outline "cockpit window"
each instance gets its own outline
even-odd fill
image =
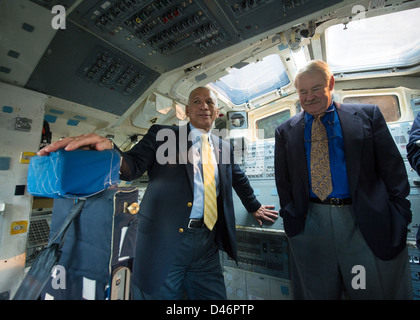
[[[275,130],[279,125],[291,117],[291,114],[289,109],[288,109],[269,116],[256,121],[257,136],[259,140],[274,138]]]
[[[249,64],[239,69],[233,68],[230,70],[229,74],[210,84],[213,89],[227,98],[235,105],[241,105],[265,94],[288,85],[290,81],[288,77],[284,66],[279,56],[275,54],[266,57],[262,60],[258,62]]]
[[[395,95],[389,94],[391,95],[375,95],[353,96],[349,96],[344,98],[342,103],[357,103],[374,105],[378,105],[386,121],[387,122],[391,122],[398,121],[401,117],[401,111],[398,97]]]
[[[326,29],[326,48],[327,60],[333,72],[341,72],[363,70],[372,70],[382,68],[409,66],[414,65],[420,62],[420,38],[415,30],[420,30],[420,8],[392,13],[375,17],[367,18],[363,18],[363,12],[359,14],[360,20],[355,20],[345,25],[341,24],[332,26]]]

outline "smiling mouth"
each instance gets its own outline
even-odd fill
[[[305,105],[309,105],[316,104],[320,102],[320,100],[314,100],[316,101],[305,102]]]

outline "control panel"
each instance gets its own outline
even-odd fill
[[[246,228],[237,228],[236,232],[237,236],[238,268],[240,269],[268,275],[286,279],[289,279],[289,249],[286,236],[280,232],[272,231],[264,231]],[[236,267],[236,263],[226,255],[224,258],[224,265],[230,267]]]
[[[39,61],[25,85],[26,88],[97,109],[119,116],[123,115],[152,84],[163,74],[178,68],[185,67],[186,72],[192,68],[189,64],[200,65],[203,58],[292,21],[337,3],[333,0],[324,1],[306,0],[255,0],[251,1],[235,0],[99,0],[85,1],[63,0],[61,4],[67,9],[66,28],[58,30]],[[31,1],[50,10],[58,1],[46,0],[31,0]]]
[[[124,0],[112,3],[108,1],[100,6],[95,7],[88,11],[83,17],[84,20],[93,23],[99,30],[114,33],[118,33],[125,29],[129,32],[129,38],[135,38],[140,41],[138,46],[140,50],[145,47],[153,54],[155,52],[160,54],[167,55],[188,46],[192,46],[199,51],[205,51],[210,48],[229,39],[225,31],[216,22],[216,20],[204,6],[198,2],[192,1],[181,1],[177,2],[165,0],[160,0],[147,3],[143,1]]]
[[[269,139],[265,140],[259,140],[253,143],[247,144],[241,151],[241,148],[234,149],[235,160],[241,167],[244,171],[248,178],[251,180],[274,179],[274,139]]]
[[[214,1],[210,0],[180,0],[176,1],[164,0],[100,0],[92,6],[92,2],[82,2],[75,11],[70,14],[70,19],[79,25],[83,25],[91,32],[117,46],[124,49],[133,56],[142,60],[150,67],[161,73],[183,65],[217,51],[310,13],[324,8],[338,1],[288,0],[281,1],[273,0],[255,0],[251,1],[233,0]]]
[[[420,300],[420,250],[417,248],[413,247],[409,247],[408,250],[409,259],[411,275],[412,280],[413,292],[413,300]]]

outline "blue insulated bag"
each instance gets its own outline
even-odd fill
[[[74,198],[87,197],[95,194],[108,188],[112,185],[117,184],[119,180],[119,172],[121,157],[118,151],[113,149],[101,151],[81,150],[67,151],[61,149],[46,156],[36,156],[32,157],[29,164],[27,181],[28,185],[28,192],[34,196],[54,198]]]

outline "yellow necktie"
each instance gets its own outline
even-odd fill
[[[317,195],[320,200],[325,200],[332,191],[332,186],[330,166],[327,134],[324,126],[321,121],[323,114],[315,117],[312,125],[311,136],[311,157],[310,161],[311,165],[311,178],[312,190],[315,195]]]
[[[204,134],[201,136],[202,150],[202,162],[203,172],[204,194],[204,222],[208,229],[212,230],[217,220],[217,207],[216,190],[216,186],[214,174],[214,166],[212,162],[211,150],[208,139],[208,136]]]

